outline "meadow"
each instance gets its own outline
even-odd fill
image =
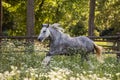
[[[44,67],[41,63],[45,56],[46,52],[49,49],[37,42],[35,42],[34,47],[34,52],[29,51],[34,46],[29,46],[28,48],[22,47],[24,46],[22,41],[22,43],[19,41],[4,40],[1,44],[0,63],[0,80],[120,80],[120,63],[116,62],[116,55],[114,54],[103,54],[104,59],[104,63],[99,63],[97,60],[95,55],[90,55],[91,61],[93,63],[94,67],[94,69],[90,68],[90,67],[87,63],[87,62],[82,63],[81,58],[80,60],[81,56],[78,54],[77,54],[73,56],[54,56],[51,61],[50,65],[46,67]],[[23,46],[22,46],[18,46],[22,44]],[[24,51],[26,52],[22,52],[22,50]]]

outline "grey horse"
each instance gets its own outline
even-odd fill
[[[55,23],[51,25],[45,24],[41,25],[43,26],[38,37],[38,39],[41,43],[42,42],[47,38],[51,39],[50,40],[50,49],[48,53],[47,53],[45,58],[44,59],[42,63],[43,64],[46,66],[50,63],[51,57],[55,55],[72,55],[77,53],[81,54],[81,59],[83,59],[84,61],[84,59],[89,62],[90,61],[88,57],[89,52],[90,53],[94,53],[96,50],[97,60],[98,58],[100,62],[100,60],[102,52],[102,48],[94,43],[92,40],[87,37],[83,36],[74,37],[70,37],[69,35],[64,33],[64,29],[60,27],[60,24],[56,23]],[[90,65],[92,66],[91,63]]]

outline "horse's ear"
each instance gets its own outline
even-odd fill
[[[48,29],[49,25],[50,24],[42,24],[42,27],[47,27]]]
[[[47,27],[48,29],[49,25],[48,23],[46,27]]]

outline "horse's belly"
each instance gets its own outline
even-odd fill
[[[62,55],[69,55],[80,54],[83,50],[80,48],[70,47],[66,47],[68,48],[64,48],[61,54]]]

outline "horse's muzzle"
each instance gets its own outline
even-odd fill
[[[39,37],[41,38],[38,38],[38,41],[42,42],[43,41],[43,37]]]

